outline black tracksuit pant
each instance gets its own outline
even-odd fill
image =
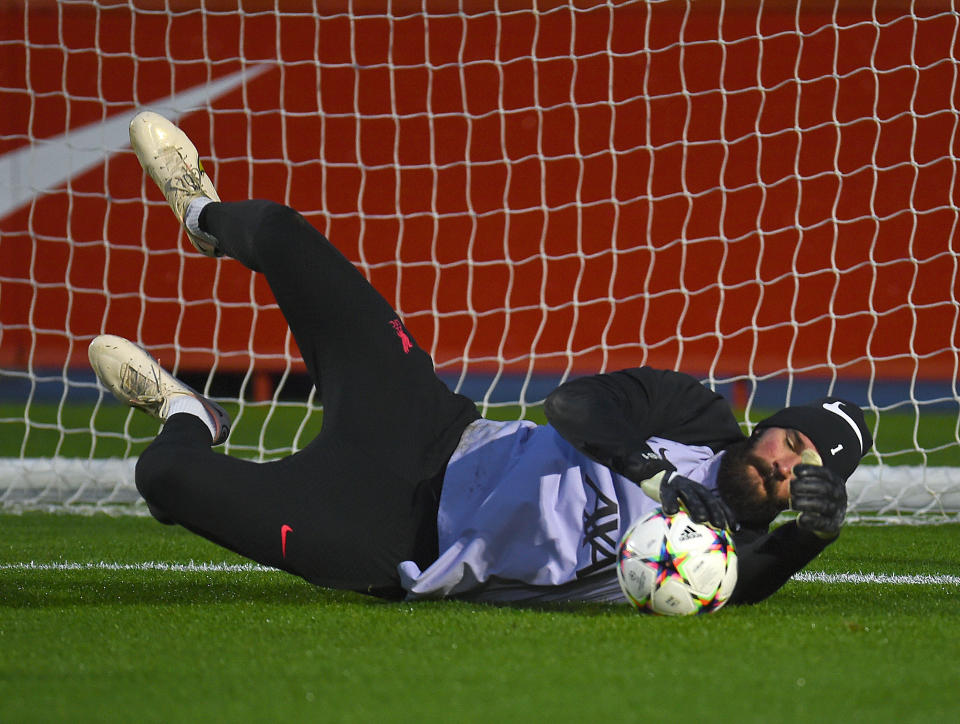
[[[265,464],[234,458],[212,451],[206,427],[192,415],[173,415],[137,462],[136,486],[155,513],[255,561],[294,573],[317,585],[365,592],[386,597],[402,596],[396,565],[410,559],[424,568],[437,557],[437,508],[444,470],[465,426],[479,417],[474,402],[451,392],[435,374],[431,357],[417,345],[386,300],[374,290],[359,271],[293,209],[266,200],[208,204],[201,215],[201,228],[216,236],[225,254],[264,274],[289,325],[325,408],[320,436],[295,455]]]

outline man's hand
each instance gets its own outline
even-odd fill
[[[847,495],[844,480],[827,468],[820,465],[801,463],[793,468],[794,476],[790,489],[792,509],[800,513],[797,519],[798,527],[811,531],[821,538],[830,539],[837,536],[844,521],[847,504]]]
[[[678,474],[674,471],[665,471],[642,483],[641,488],[652,498],[659,501],[664,514],[673,515],[679,511],[681,502],[692,521],[696,523],[708,523],[716,529],[733,529],[736,525],[736,519],[731,510],[723,500],[702,485]]]

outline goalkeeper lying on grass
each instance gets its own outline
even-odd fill
[[[695,521],[734,530],[740,569],[733,602],[756,602],[772,594],[838,536],[846,510],[845,482],[873,443],[859,407],[834,397],[784,409],[760,423],[746,439],[725,400],[682,372],[638,368],[574,380],[551,392],[544,405],[549,425],[482,420],[473,401],[451,391],[436,377],[431,357],[416,344],[393,309],[328,241],[292,209],[267,201],[220,202],[190,140],[164,117],[142,112],[131,121],[131,143],[146,171],[160,187],[195,247],[207,256],[227,256],[266,276],[325,406],[322,433],[301,451],[278,461],[259,463],[217,454],[211,448],[227,439],[231,420],[220,407],[169,375],[141,348],[116,336],[99,336],[90,344],[90,360],[101,381],[120,399],[166,422],[137,463],[136,485],[157,519],[183,527],[260,563],[293,573],[314,584],[391,598],[460,597],[492,601],[623,600],[615,572],[617,542],[631,522],[660,504],[670,514],[682,503]],[[797,520],[767,531],[776,514],[789,507],[801,513]],[[823,465],[801,463],[804,450],[819,452]]]

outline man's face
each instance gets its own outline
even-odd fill
[[[718,476],[718,489],[722,497],[731,507],[741,523],[768,524],[780,512],[789,506],[790,494],[790,484],[793,478],[793,467],[801,462],[801,454],[804,449],[816,449],[807,436],[797,430],[773,427],[765,429],[757,436],[730,447],[722,460]]]

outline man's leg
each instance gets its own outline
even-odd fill
[[[195,432],[175,418],[142,457],[137,469],[137,485],[146,500],[166,516],[205,537],[260,562],[292,571],[317,584],[398,595],[397,563],[414,559],[424,569],[436,558],[436,512],[444,467],[466,425],[479,417],[473,402],[452,392],[435,375],[431,357],[415,343],[391,307],[352,264],[294,210],[268,201],[208,203],[200,217],[202,230],[216,239],[220,250],[265,275],[292,330],[314,382],[323,389],[324,425],[318,438],[294,456],[274,463],[256,464],[217,456],[190,435]]]
[[[439,472],[467,424],[477,417],[473,402],[450,392],[434,373],[432,359],[416,343],[390,305],[369,284],[357,269],[293,209],[269,202],[255,201],[221,204],[193,143],[183,132],[158,114],[146,112],[138,114],[130,123],[131,144],[145,170],[157,184],[197,250],[214,257],[227,253],[266,277],[294,335],[308,369],[324,400],[325,428],[365,446],[386,465],[403,469],[423,480]]]
[[[298,342],[313,380],[322,387],[326,420],[320,436],[301,452],[277,463],[258,464],[214,454],[208,449],[209,437],[190,415],[173,415],[153,445],[142,456],[137,468],[137,486],[154,509],[189,529],[253,559],[291,571],[319,584],[396,595],[399,590],[395,564],[410,558],[425,568],[436,554],[436,507],[444,466],[464,427],[478,416],[472,402],[449,391],[435,375],[431,358],[414,342],[390,306],[328,241],[292,209],[267,202],[218,203],[192,143],[177,129],[156,114],[141,114],[131,125],[131,138],[139,158],[161,189],[197,249],[211,256],[230,255],[266,276]],[[297,534],[302,545],[294,552],[293,543]]]
[[[400,560],[411,559],[424,566],[435,558],[435,542],[423,537],[437,524],[416,494],[407,495],[399,485],[391,491],[390,480],[359,451],[320,446],[274,462],[258,463],[215,453],[210,447],[202,423],[193,415],[180,414],[170,417],[155,441],[139,458],[136,473],[137,489],[160,513],[197,534],[257,562],[293,573],[316,585],[358,591],[396,599],[402,595],[395,567]]]
[[[124,402],[166,422],[156,440],[142,453],[136,468],[136,485],[157,518],[178,524],[252,559],[299,575],[314,583],[389,596],[401,595],[396,568],[401,560],[412,560],[424,567],[436,557],[436,494],[439,480],[412,480],[404,470],[386,467],[364,447],[324,434],[299,453],[274,462],[260,464],[214,453],[210,444],[224,441],[231,422],[221,408],[169,374],[142,348],[114,335],[101,335],[90,344],[90,361],[102,383]]]
[[[200,215],[200,228],[218,240],[220,250],[252,269],[264,274],[291,329],[310,374],[323,399],[325,430],[335,431],[339,441],[347,439],[367,447],[368,455],[379,460],[384,467],[407,470],[414,479],[423,480],[438,473],[452,452],[464,427],[478,417],[473,401],[451,392],[435,374],[433,360],[416,342],[390,305],[325,237],[293,209],[272,202],[255,200],[229,203],[208,203]]]

